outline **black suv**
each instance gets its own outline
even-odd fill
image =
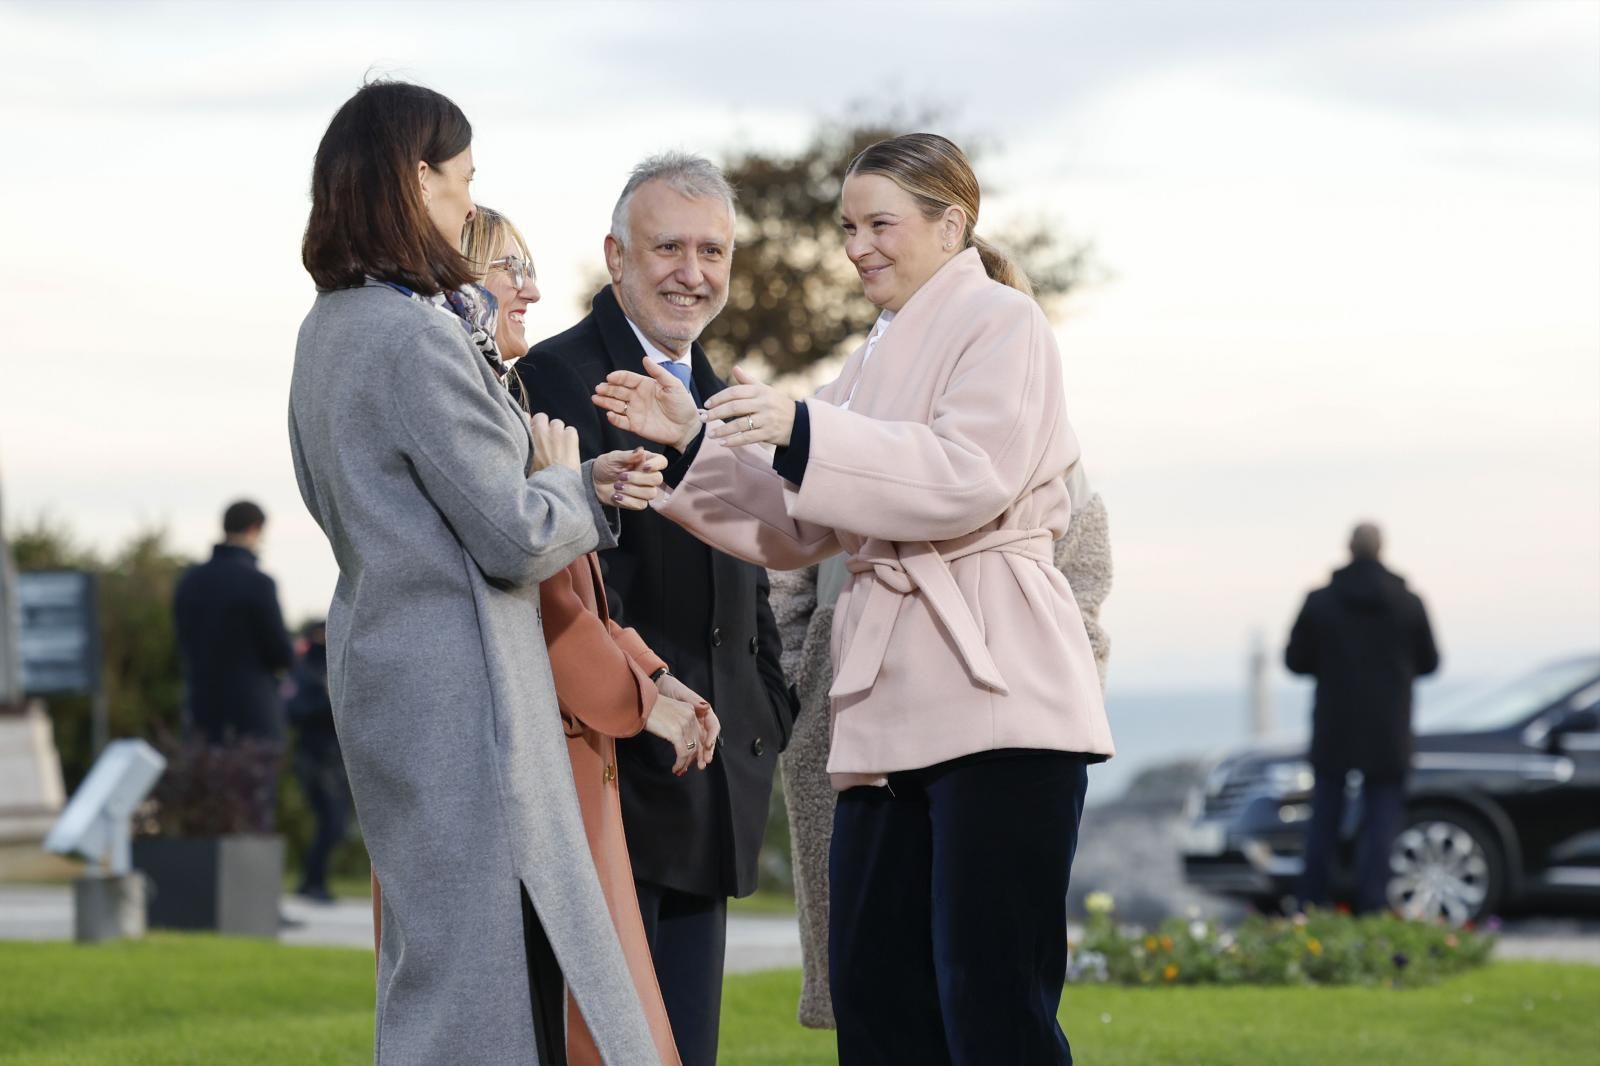
[[[1495,914],[1508,905],[1528,906],[1577,897],[1600,901],[1600,654],[1554,662],[1509,684],[1420,717],[1408,793],[1408,817],[1392,851],[1389,902],[1399,913],[1462,923]],[[1299,874],[1314,775],[1303,750],[1254,750],[1233,754],[1215,765],[1202,792],[1190,797],[1191,822],[1182,846],[1186,880],[1194,885],[1275,911],[1293,894]],[[1361,813],[1354,801],[1347,805],[1342,881],[1348,888],[1353,834]]]

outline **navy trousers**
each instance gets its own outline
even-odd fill
[[[1356,891],[1352,909],[1360,915],[1386,910],[1391,850],[1405,813],[1406,783],[1364,781],[1361,790],[1362,813],[1356,849]],[[1313,789],[1311,817],[1306,835],[1304,868],[1299,889],[1302,904],[1327,908],[1333,903],[1333,870],[1338,851],[1346,801],[1346,773],[1317,771]]]
[[[848,789],[838,797],[830,858],[830,978],[841,1066],[1069,1066],[1070,1046],[1056,1019],[1067,962],[1066,896],[1086,787],[1087,756],[1069,753],[1011,749],[969,756],[920,770],[890,774],[889,786]]]
[[[635,882],[642,917],[664,1003],[683,1066],[715,1066],[719,1039],[720,1009],[726,948],[726,898],[692,895],[648,882]]]
[[[302,736],[296,748],[293,765],[307,803],[315,819],[315,831],[304,856],[299,891],[303,893],[327,893],[328,865],[335,851],[345,838],[351,800],[345,771],[336,741],[330,733],[326,736]]]

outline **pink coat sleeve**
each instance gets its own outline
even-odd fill
[[[1071,432],[1064,421],[1059,351],[1042,312],[1032,300],[1007,289],[989,308],[962,349],[927,423],[879,420],[821,402],[809,403],[811,426],[810,454],[803,485],[787,487],[787,513],[795,522],[845,530],[861,536],[899,542],[940,541],[965,535],[995,520],[1025,492],[1051,446],[1066,443],[1075,456],[1076,442],[1055,439]]]
[[[759,447],[728,448],[708,436],[701,441],[700,450],[679,486],[659,497],[651,506],[708,544],[757,565],[780,570],[800,569],[837,553],[840,549],[831,527],[797,521],[788,514],[784,479],[773,470],[771,452]]]

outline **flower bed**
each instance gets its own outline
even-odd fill
[[[1090,915],[1083,936],[1071,945],[1068,980],[1133,985],[1217,984],[1281,985],[1304,984],[1401,986],[1427,984],[1486,962],[1494,948],[1494,931],[1410,921],[1386,914],[1358,918],[1341,912],[1315,911],[1289,918],[1254,916],[1230,931],[1208,921],[1173,919],[1154,930],[1117,923],[1111,898],[1098,892],[1085,901]]]

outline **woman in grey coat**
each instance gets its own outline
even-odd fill
[[[803,570],[770,573],[772,607],[783,638],[783,670],[796,684],[802,705],[790,743],[780,758],[786,808],[789,819],[794,887],[801,932],[804,979],[797,1015],[801,1025],[812,1028],[835,1028],[828,978],[829,881],[828,868],[835,796],[826,767],[828,756],[829,692],[834,676],[829,650],[835,602],[845,580],[842,555]],[[1101,497],[1091,491],[1080,463],[1067,479],[1073,514],[1066,535],[1055,544],[1054,563],[1068,581],[1083,617],[1103,686],[1109,657],[1109,638],[1099,624],[1099,610],[1111,587],[1112,565],[1106,510]]]
[[[298,336],[289,408],[290,445],[302,498],[330,541],[341,571],[327,621],[330,691],[354,799],[375,871],[383,882],[383,934],[378,963],[375,1055],[379,1064],[524,1064],[563,1062],[563,979],[580,1007],[607,1065],[655,1063],[654,1047],[599,886],[582,825],[537,607],[539,583],[590,550],[615,543],[601,501],[643,507],[660,475],[629,472],[624,454],[578,466],[575,435],[558,424],[529,423],[501,383],[505,370],[493,345],[493,301],[469,286],[471,270],[455,246],[471,211],[471,127],[455,105],[435,92],[397,82],[365,86],[337,112],[316,154],[303,260],[320,290]]]

